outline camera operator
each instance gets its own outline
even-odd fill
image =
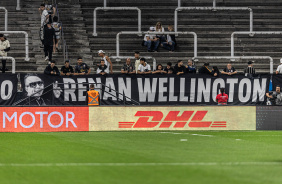
[[[270,91],[267,93],[266,94],[267,98],[268,97],[267,101],[267,105],[282,105],[282,93],[280,91],[280,87],[278,84],[276,87],[276,91]]]

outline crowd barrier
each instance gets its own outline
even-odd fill
[[[16,107],[0,107],[0,132],[70,132],[74,131],[78,132],[85,131],[174,131],[189,130],[218,131],[237,130],[241,131],[246,130],[282,130],[282,124],[279,120],[281,115],[281,107],[245,106],[177,106],[155,107],[150,106],[136,107],[100,107],[102,106],[92,107],[85,106],[83,107],[28,107],[24,108]]]

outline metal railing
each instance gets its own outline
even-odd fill
[[[262,35],[264,34],[268,35],[266,34],[271,35],[278,35],[282,34],[282,31],[277,31],[279,32],[275,31],[274,32],[272,31],[262,31],[258,32],[233,32],[231,35],[231,57],[235,56],[234,55],[234,36],[237,35],[250,35],[254,36],[256,34]]]
[[[21,10],[20,1],[21,0],[17,0],[17,3],[16,10],[19,10],[17,11]]]
[[[96,26],[97,22],[97,11],[100,10],[137,10],[138,12],[138,32],[141,32],[141,10],[139,8],[135,7],[106,7],[106,3],[104,0],[104,7],[99,7],[95,8],[93,14],[94,18],[93,27],[93,36],[97,36],[98,35],[96,30],[97,24]]]
[[[191,59],[228,59],[232,60],[239,59],[265,59],[269,60],[270,66],[270,74],[273,74],[273,58],[269,56],[237,56],[239,57],[233,56],[234,57],[226,56],[214,56],[216,57],[212,56],[198,56],[200,57],[195,57]]]
[[[120,47],[119,40],[119,36],[123,34],[130,35],[140,35],[147,34],[151,35],[150,34],[154,35],[158,34],[159,35],[170,34],[175,35],[182,34],[186,35],[190,34],[188,35],[193,35],[194,37],[194,57],[197,57],[197,34],[194,32],[156,32],[158,33],[154,32],[132,32],[122,31],[124,32],[119,32],[116,36],[116,53],[117,57],[119,57]]]
[[[24,98],[14,103],[13,102],[13,106],[22,105],[20,106],[25,106],[30,105],[30,103],[37,99],[30,99],[33,97],[37,94],[40,93],[48,88],[50,88],[52,85],[52,89],[50,89],[44,92],[41,96],[43,96],[48,93],[55,90],[61,90],[66,88],[64,87],[63,87],[59,89],[54,89],[55,84],[56,86],[61,85],[61,86],[68,85],[76,85],[80,84],[89,85],[94,83],[58,83],[54,82],[56,83],[52,83],[42,89],[37,91],[30,96]],[[117,91],[109,87],[102,83],[96,83],[96,85],[100,85],[113,91],[116,93],[116,96],[114,96],[110,93],[102,88],[95,88],[101,91],[101,89],[103,93],[108,93],[106,94],[111,95],[116,98],[117,98],[118,101],[123,101],[123,104],[126,105],[139,105],[141,104],[137,101],[133,99],[128,97],[124,94],[120,93]],[[86,90],[85,88],[74,88],[77,90],[81,89]],[[52,99],[54,99],[54,95],[52,92]],[[104,105],[102,104],[101,104],[101,100],[99,105]],[[23,104],[21,104],[21,103],[23,102],[27,102]],[[131,102],[133,103],[130,103]]]
[[[5,34],[24,34],[25,36],[25,56],[26,54],[25,58],[25,61],[29,61],[30,60],[29,55],[29,46],[28,33],[25,31],[0,31],[0,33]]]
[[[0,60],[11,60],[12,62],[12,73],[15,74],[16,63],[15,58],[11,57],[8,57],[0,56]]]
[[[219,10],[248,10],[250,13],[250,32],[254,31],[253,30],[253,12],[251,8],[245,7],[216,7],[215,5],[212,7],[179,7],[175,9],[174,20],[174,28],[175,32],[177,32],[178,20],[178,11],[185,10],[210,10],[214,11]]]
[[[133,56],[110,56],[110,58],[115,59],[125,59],[130,58],[131,59],[135,59],[135,57]],[[153,61],[153,70],[157,69],[156,68],[156,59],[154,57],[148,56],[142,56],[142,58],[148,59],[152,59]]]
[[[5,12],[5,31],[8,31],[8,10],[4,7],[0,7],[0,9],[4,10]]]

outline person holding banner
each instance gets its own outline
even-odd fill
[[[220,88],[220,92],[222,92],[216,96],[216,102],[218,102],[218,105],[227,105],[228,97],[228,95],[224,93],[225,91],[225,89],[224,88]]]
[[[99,104],[99,92],[95,90],[94,89],[94,84],[91,84],[90,87],[90,89],[87,93],[88,98],[86,98],[88,101],[88,105],[94,106],[98,106]]]

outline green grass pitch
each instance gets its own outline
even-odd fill
[[[68,184],[72,183],[123,184],[195,184],[202,183],[209,184],[213,183],[234,184],[260,184],[282,184],[282,132],[276,131],[192,131],[155,132],[81,132],[41,133],[0,133],[0,184]]]

